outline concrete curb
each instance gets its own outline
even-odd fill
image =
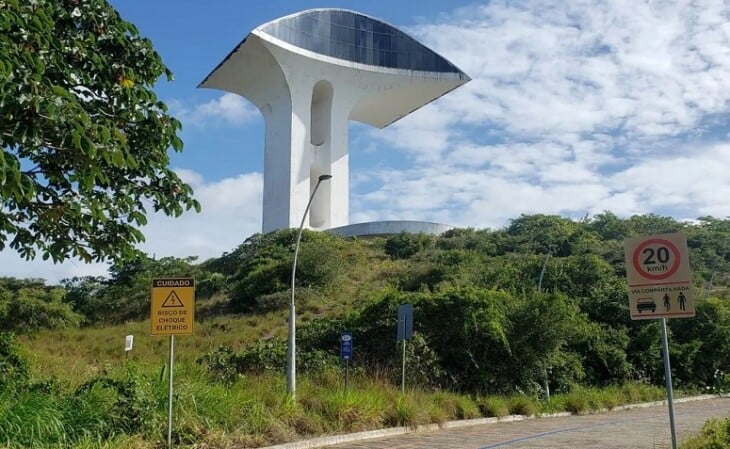
[[[519,421],[531,419],[538,419],[564,417],[573,416],[569,411],[550,414],[543,414],[530,416],[520,415],[511,415],[499,418],[480,418],[445,422],[440,424],[430,424],[413,427],[398,427],[340,435],[321,437],[259,448],[260,449],[310,449],[357,441],[422,432],[446,429]],[[615,407],[611,410],[605,409],[590,412],[590,414],[606,413],[610,411],[619,411],[658,406],[667,404],[666,400],[651,402],[625,405]],[[720,397],[728,397],[728,395],[701,395],[675,399],[674,403],[692,402],[712,399]]]

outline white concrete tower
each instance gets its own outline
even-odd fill
[[[264,168],[263,232],[298,226],[319,175],[332,174],[332,180],[321,184],[312,204],[307,227],[320,230],[347,225],[349,211],[348,120],[355,120],[382,128],[467,82],[471,79],[451,63],[393,26],[357,12],[337,9],[315,9],[301,12],[271,21],[253,30],[205,79],[198,87],[215,88],[241,95],[256,105],[264,116],[266,129]]]

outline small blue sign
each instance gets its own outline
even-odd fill
[[[398,306],[398,318],[397,322],[398,326],[397,331],[397,341],[406,340],[412,338],[413,330],[413,304],[402,304]]]
[[[342,360],[349,360],[352,358],[353,344],[353,340],[351,332],[342,332],[340,339],[340,352]]]

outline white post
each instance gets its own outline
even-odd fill
[[[171,443],[173,420],[173,384],[174,362],[174,335],[170,335],[170,343],[169,366],[169,374],[168,397],[168,430],[167,437],[168,449],[172,448],[172,441]]]

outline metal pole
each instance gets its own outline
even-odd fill
[[[406,353],[406,340],[404,337],[403,342],[402,357],[402,393],[406,392],[405,391],[405,373]]]
[[[538,288],[538,292],[542,292],[542,283],[543,279],[547,266],[548,261],[550,257],[550,253],[549,252],[544,260],[539,278]],[[550,399],[549,380],[547,371],[547,367],[544,363],[543,367],[544,369],[544,382],[546,395],[546,399],[549,403]]]
[[[292,266],[291,285],[291,294],[289,311],[288,336],[287,367],[287,390],[292,400],[296,400],[296,333],[295,290],[296,268],[298,252],[301,238],[306,217],[318,188],[322,181],[330,179],[332,175],[320,175],[307,204],[298,230]]]
[[[663,349],[665,375],[669,412],[672,445],[672,449],[677,449],[677,443],[673,397],[673,393],[668,343],[665,318],[661,318],[661,330]]]
[[[349,378],[349,359],[346,360],[345,375],[345,392],[347,395],[348,390]]]
[[[168,397],[168,429],[167,438],[168,448],[172,448],[173,405],[173,378],[174,368],[173,370],[174,362],[174,335],[170,335],[169,374]]]

